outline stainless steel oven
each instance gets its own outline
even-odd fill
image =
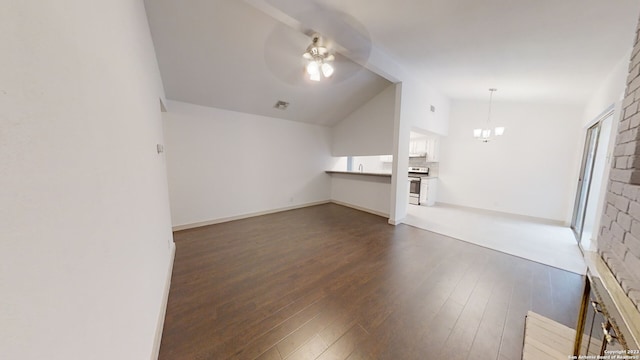
[[[421,177],[429,175],[429,168],[425,167],[409,167],[408,182],[409,180],[409,204],[420,205],[421,191]]]
[[[412,204],[416,205],[420,205],[420,198],[421,178],[419,177],[412,177],[410,176],[408,180],[409,180],[409,203]]]

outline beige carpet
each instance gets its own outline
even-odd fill
[[[431,231],[485,247],[583,275],[586,267],[573,233],[570,228],[526,217],[454,206],[440,204],[430,207],[409,205],[405,224]]]

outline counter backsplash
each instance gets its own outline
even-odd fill
[[[431,162],[427,162],[426,159],[426,157],[409,157],[409,166],[416,167],[428,167]]]
[[[439,168],[439,163],[437,162],[427,162],[425,157],[410,157],[409,160],[409,167],[426,167],[430,168],[429,175],[434,176],[438,176]]]

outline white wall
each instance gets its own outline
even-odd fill
[[[449,130],[450,114],[450,100],[436,90],[419,82],[404,74],[402,83],[396,85],[396,111],[394,125],[394,175],[392,179],[392,190],[390,216],[389,222],[393,224],[401,223],[406,216],[408,203],[407,199],[408,189],[407,179],[410,135],[412,129],[423,130],[446,136]],[[435,113],[430,110],[431,104],[435,107]]]
[[[619,121],[622,115],[621,106],[625,91],[631,48],[629,52],[624,55],[602,83],[595,90],[584,111],[582,137],[584,142],[587,129],[596,122],[601,120],[602,114],[612,108],[613,113],[605,128],[601,129],[602,133],[597,154],[599,163],[594,170],[594,179],[589,194],[589,198],[586,211],[583,240],[583,249],[596,249],[601,217],[606,204],[607,182],[611,167],[611,158],[615,144]],[[575,177],[579,176],[579,169]],[[582,148],[579,155],[582,156]]]
[[[618,63],[610,72],[600,85],[594,89],[594,92],[584,109],[583,120],[585,127],[585,131],[605,110],[623,99],[626,85],[626,80],[629,72],[628,68],[631,50],[631,46],[629,52],[623,55]],[[615,116],[616,121],[620,116]]]
[[[378,95],[337,124],[332,129],[332,155],[337,156],[362,156],[354,159],[353,170],[357,170],[359,164],[363,164],[365,172],[391,172],[392,164],[382,164],[378,157],[365,157],[369,155],[391,155],[394,151],[394,125],[396,109],[396,84],[391,84]],[[389,216],[391,204],[391,186],[389,178],[374,178],[366,176],[334,175],[331,180],[331,199],[337,202],[345,204],[384,216]]]
[[[165,287],[172,243],[164,157],[156,153],[156,144],[163,142],[159,100],[163,92],[142,1],[117,0],[41,2],[6,0],[0,14],[0,194],[0,357],[4,359],[148,359],[152,357],[155,335]]]
[[[359,156],[353,157],[352,170],[355,171],[359,171],[359,165],[362,165],[363,172],[384,173],[391,174],[392,163],[392,159],[390,158],[387,160],[383,161],[381,156]]]
[[[331,141],[330,128],[297,122],[169,101],[167,105],[169,111],[164,117],[172,223],[176,226],[209,222],[329,200],[330,194],[330,176],[324,171],[333,167],[333,159],[330,153]]]
[[[386,217],[389,216],[391,189],[391,184],[390,177],[385,177],[361,175],[354,175],[332,174],[331,199],[336,202]]]
[[[393,118],[393,150],[391,154],[394,159],[390,202],[389,223],[396,224],[403,222],[407,212],[408,200],[407,202],[408,186],[407,178],[409,147],[409,135],[412,128],[433,132],[439,135],[447,135],[449,121],[450,99],[445,96],[423,79],[418,80],[413,73],[400,66],[391,58],[376,47],[372,46],[370,55],[366,64],[361,64],[370,70],[384,77],[395,84],[395,104]],[[435,112],[431,112],[430,105],[435,106]]]
[[[435,89],[429,87],[422,83],[414,81],[403,81],[402,98],[402,115],[410,128],[419,129],[434,133],[438,135],[447,135],[449,127],[450,105],[450,100]],[[431,106],[435,108],[431,112]]]
[[[332,147],[332,155],[337,156],[370,155],[380,155],[391,154],[393,150],[393,134],[395,99],[395,85],[392,84],[361,107],[332,127],[332,133],[333,140]]]
[[[575,170],[579,165],[578,148],[582,147],[581,128],[582,107],[578,105],[538,104],[518,103],[494,101],[491,120],[493,126],[500,125],[507,127],[504,135],[488,143],[482,143],[472,137],[472,129],[485,124],[488,105],[486,101],[453,101],[448,136],[442,138],[440,156],[440,180],[438,197],[440,202],[549,219],[565,222],[572,206],[575,193]]]

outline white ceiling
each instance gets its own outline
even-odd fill
[[[488,88],[498,88],[495,98],[528,99],[568,102],[585,102],[614,66],[625,56],[627,61],[634,37],[640,9],[640,0],[398,0],[391,2],[363,0],[325,0],[321,1],[341,9],[361,21],[368,30],[374,43],[401,63],[432,83],[449,98],[488,98]]]
[[[167,97],[173,100],[306,122],[328,125],[337,122],[388,86],[387,80],[340,57],[335,78],[328,82],[312,83],[303,79],[301,55],[310,41],[308,36],[289,26],[302,25],[296,9],[317,6],[345,13],[360,24],[373,45],[413,74],[453,99],[470,98],[488,98],[488,87],[498,87],[497,99],[508,99],[584,103],[617,63],[629,56],[640,8],[640,0],[399,0],[392,1],[352,0],[189,0],[146,0],[145,3]],[[278,99],[291,102],[289,109],[282,111],[272,108]],[[260,6],[261,2],[282,12],[280,17]]]
[[[303,77],[302,54],[311,41],[309,37],[281,23],[245,2],[237,0],[192,0],[187,2],[174,0],[149,0],[145,3],[166,95],[169,99],[207,106],[324,125],[330,125],[342,119],[391,84],[381,77],[337,55],[341,67],[329,81],[311,82]],[[291,103],[286,111],[274,109],[274,105],[279,99]],[[347,76],[341,76],[345,67],[351,68]]]

